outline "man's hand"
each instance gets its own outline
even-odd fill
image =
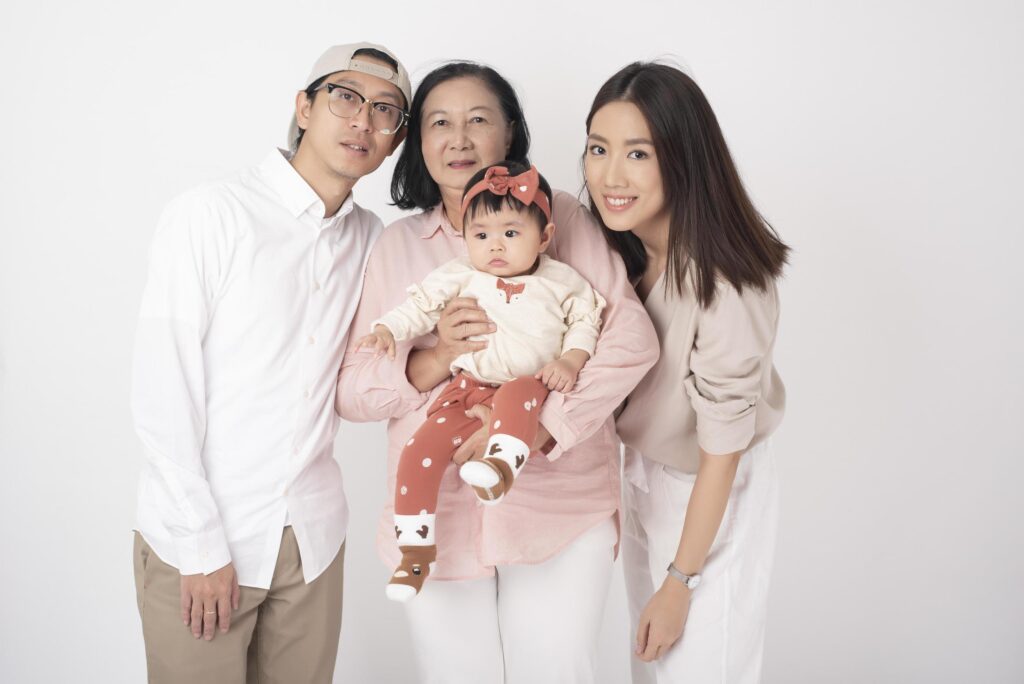
[[[221,633],[226,633],[229,629],[233,610],[238,610],[240,590],[233,564],[229,564],[207,575],[199,574],[181,576],[181,615],[185,625],[190,626],[194,637],[198,639],[201,635],[208,641],[213,639],[218,621]]]
[[[378,324],[374,328],[373,333],[359,339],[356,345],[357,350],[363,347],[370,347],[374,349],[378,356],[386,352],[389,358],[393,360],[395,357],[395,339],[390,329],[383,325]]]

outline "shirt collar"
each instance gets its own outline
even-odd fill
[[[425,240],[434,236],[440,230],[453,237],[462,237],[462,233],[454,228],[448,218],[445,212],[443,203],[440,203],[425,213],[419,236]]]
[[[324,219],[325,206],[315,191],[290,163],[291,153],[282,149],[272,150],[258,168],[266,182],[279,196],[282,203],[292,216],[299,218],[306,214],[325,226],[334,223],[351,212],[354,206],[353,193],[350,193],[334,216]]]

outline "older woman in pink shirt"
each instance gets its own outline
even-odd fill
[[[655,330],[627,279],[622,260],[610,250],[590,213],[567,193],[555,191],[553,204],[554,240],[548,253],[578,270],[608,302],[598,346],[569,394],[552,393],[543,406],[540,433],[534,447],[547,455],[533,459],[501,506],[483,507],[450,466],[442,483],[437,518],[439,556],[422,595],[405,606],[417,661],[424,682],[588,682],[594,680],[593,657],[619,536],[620,454],[612,413],[659,357]],[[493,69],[470,63],[451,63],[429,73],[412,102],[408,136],[392,182],[392,195],[399,207],[422,210],[386,228],[369,258],[362,297],[352,329],[369,331],[371,322],[406,298],[406,288],[446,261],[466,254],[458,210],[463,187],[474,171],[505,158],[526,159],[529,145],[528,130],[514,89]],[[455,300],[443,314],[436,333],[399,345],[395,361],[367,350],[346,352],[339,380],[336,409],[343,418],[354,421],[388,420],[388,501],[392,501],[399,453],[424,418],[427,406],[448,379],[451,360],[486,343],[469,339],[494,330],[473,300]],[[378,549],[389,569],[400,560],[390,503],[380,518]],[[455,458],[461,460],[483,445],[486,427],[464,443]],[[485,410],[477,415],[488,424]]]

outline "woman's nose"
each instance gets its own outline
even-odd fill
[[[627,185],[625,177],[625,169],[621,159],[610,158],[604,166],[604,176],[603,180],[607,188],[625,187]]]
[[[460,150],[471,148],[472,144],[468,136],[467,137],[465,126],[457,125],[452,128],[450,144],[450,148]]]

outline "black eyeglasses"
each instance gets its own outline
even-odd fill
[[[369,117],[371,125],[377,132],[387,135],[395,134],[408,120],[409,113],[396,105],[384,102],[373,102],[359,93],[347,87],[332,83],[325,83],[316,90],[326,89],[328,93],[328,103],[330,111],[335,115],[341,118],[350,118],[358,114],[364,104],[368,102],[371,106]]]

